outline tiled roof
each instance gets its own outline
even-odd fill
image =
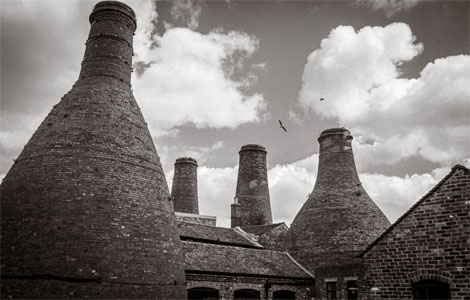
[[[251,233],[256,235],[259,236],[265,233],[266,232],[271,230],[283,224],[285,225],[286,224],[282,222],[282,223],[271,224],[267,225],[247,226],[240,227],[246,232]]]
[[[292,278],[313,278],[306,271],[285,252],[281,252],[262,249],[246,248],[223,245],[209,244],[197,242],[183,241],[183,248],[186,272],[191,271],[195,271],[212,273],[230,273],[239,275],[241,274],[249,276],[287,277]]]
[[[245,247],[262,248],[261,245],[249,239],[238,232],[234,229],[230,228],[217,227],[193,223],[183,222],[178,221],[177,223],[180,236],[182,240],[187,240],[198,241],[208,243],[219,244],[232,245],[241,247]]]
[[[470,169],[467,168],[461,165],[455,165],[449,173],[438,183],[428,192],[410,208],[399,218],[387,229],[378,237],[370,244],[367,247],[359,256],[362,256],[375,246],[378,242],[380,240],[385,236],[405,218],[436,191],[453,175],[455,171],[459,169],[464,171],[465,173],[470,174]]]

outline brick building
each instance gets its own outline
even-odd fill
[[[457,164],[452,171],[371,244],[362,254],[366,276],[367,286],[369,299],[418,299],[428,297],[427,299],[443,299],[466,300],[470,298],[470,170]]]
[[[468,169],[458,165],[443,180],[391,226],[361,185],[356,170],[351,144],[352,136],[344,127],[324,130],[319,137],[320,155],[318,178],[313,191],[289,228],[283,223],[273,224],[269,195],[265,147],[252,144],[243,146],[240,151],[240,164],[232,213],[232,228],[216,228],[216,217],[199,215],[197,191],[197,162],[189,158],[177,159],[171,198],[155,146],[131,90],[132,36],[137,26],[134,12],[127,5],[113,1],[102,1],[95,6],[90,16],[91,27],[79,78],[72,88],[51,111],[27,144],[1,184],[1,298],[92,299],[136,298],[141,299],[402,299],[469,299],[470,229],[470,174]]]

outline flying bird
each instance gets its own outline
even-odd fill
[[[324,98],[320,98],[320,101],[326,100]]]
[[[287,132],[287,130],[282,123],[280,119],[279,121],[280,127],[281,128],[286,132]]]

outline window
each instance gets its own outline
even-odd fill
[[[336,282],[326,282],[327,299],[336,299]]]
[[[358,298],[358,293],[357,284],[356,280],[347,280],[347,299],[350,300],[357,300]]]
[[[255,290],[249,289],[242,289],[234,292],[234,300],[245,300],[260,299],[260,292]]]
[[[432,299],[437,299],[441,300],[446,299],[450,299],[450,289],[447,283],[435,280],[423,280],[418,282],[417,282],[412,285],[413,299],[425,300]]]
[[[273,294],[273,300],[295,300],[296,298],[295,292],[285,290],[282,290],[278,291],[274,291]]]
[[[215,300],[219,299],[219,291],[215,289],[211,288],[197,287],[199,288],[194,288],[188,289],[188,298],[186,299],[193,300]]]

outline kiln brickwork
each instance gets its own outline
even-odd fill
[[[231,227],[242,226],[259,225],[272,224],[272,217],[268,185],[266,158],[266,149],[260,145],[249,144],[241,147],[240,154],[238,175],[235,198],[239,202],[232,205],[232,222]]]
[[[369,299],[380,299],[384,297],[394,299],[413,299],[412,285],[423,280],[434,280],[446,283],[450,286],[451,300],[470,300],[470,170],[461,166],[456,166],[441,182],[420,200],[369,247],[363,255],[369,294]]]
[[[367,194],[363,188],[357,174],[351,145],[352,137],[349,131],[343,128],[331,128],[323,131],[318,140],[320,144],[320,155],[317,180],[313,191],[295,218],[286,236],[286,248],[305,268],[314,273],[314,268],[321,266],[345,264],[351,263],[367,246],[371,242],[385,230],[390,224],[384,215]]]
[[[178,212],[194,214],[199,214],[197,180],[197,161],[188,157],[186,158],[180,158],[176,159],[174,173],[171,195],[175,211]]]
[[[185,289],[182,252],[166,181],[157,153],[143,117],[131,92],[130,81],[133,33],[136,28],[135,15],[131,8],[119,2],[105,1],[97,4],[90,16],[91,27],[79,80],[52,110],[34,134],[6,176],[1,186],[1,246],[2,298],[156,298],[185,298]]]
[[[389,223],[361,186],[354,163],[350,132],[343,128],[324,130],[320,137],[320,161],[318,177],[314,190],[294,221],[282,245],[286,229],[285,224],[272,224],[266,165],[266,149],[259,145],[246,145],[241,148],[236,197],[237,203],[232,204],[232,228],[217,228],[215,217],[198,215],[197,182],[197,162],[187,157],[176,160],[173,193],[179,221],[176,227],[175,214],[159,158],[144,120],[131,91],[132,36],[136,28],[135,14],[127,5],[112,1],[97,3],[90,17],[91,26],[79,79],[72,88],[52,110],[27,144],[0,186],[1,206],[1,298],[44,298],[48,299],[85,298],[185,299],[187,288],[191,295],[217,295],[223,299],[234,299],[242,290],[263,299],[282,299],[296,295],[294,299],[383,299],[411,299],[417,284],[441,282],[450,292],[451,299],[468,300],[470,292],[469,266],[470,262],[470,171],[459,165],[404,215],[376,239]],[[284,251],[286,246],[296,259]]]

